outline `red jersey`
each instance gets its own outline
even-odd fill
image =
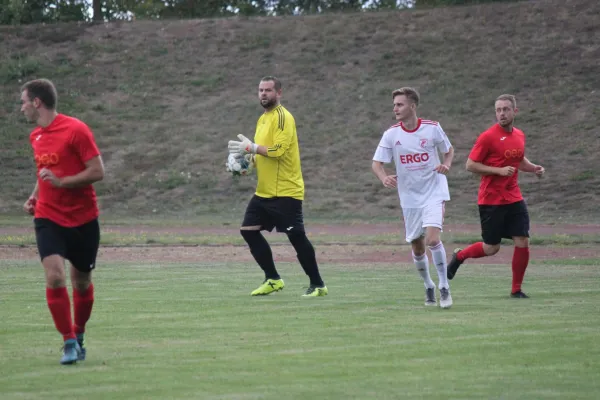
[[[48,127],[38,127],[31,132],[30,139],[37,167],[38,185],[39,192],[35,208],[35,218],[47,218],[59,225],[67,227],[80,226],[98,217],[99,213],[95,191],[92,185],[78,188],[56,188],[50,182],[39,179],[39,173],[42,168],[47,168],[59,178],[78,174],[86,168],[85,163],[100,154],[91,131],[86,124],[79,120],[59,113]]]
[[[498,167],[513,166],[516,170],[512,176],[506,177],[495,175],[482,175],[478,196],[478,205],[498,205],[515,203],[523,199],[518,183],[518,168],[524,157],[525,143],[525,137],[522,131],[513,127],[512,132],[505,131],[499,124],[495,124],[478,137],[469,155],[469,159],[487,166]]]

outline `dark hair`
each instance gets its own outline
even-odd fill
[[[266,76],[261,79],[261,82],[266,81],[270,81],[274,82],[274,89],[277,91],[279,91],[282,87],[281,81],[275,77],[273,76]]]
[[[52,110],[56,109],[57,101],[57,93],[56,89],[54,85],[50,80],[46,79],[37,79],[26,82],[21,88],[21,91],[27,91],[27,95],[30,101],[33,101],[33,99],[38,98],[46,108]]]
[[[393,100],[396,96],[403,95],[405,96],[418,106],[420,101],[420,96],[417,90],[413,88],[409,87],[402,87],[402,88],[394,90],[392,94],[393,98]]]

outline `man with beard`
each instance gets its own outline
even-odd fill
[[[21,89],[21,111],[29,121],[38,124],[29,136],[37,168],[37,182],[31,195],[24,205],[24,211],[33,215],[37,246],[46,277],[46,292],[47,304],[57,329],[63,337],[65,349],[60,364],[72,364],[85,359],[84,336],[86,322],[90,317],[94,300],[94,287],[92,281],[92,271],[95,267],[100,238],[100,230],[98,220],[99,212],[93,184],[103,179],[104,169],[101,157],[89,126],[77,119],[56,112],[57,96],[55,87],[49,80],[41,79],[26,82]],[[69,295],[66,288],[65,259],[71,261],[70,276],[73,289],[73,320],[71,312]]]
[[[446,175],[450,170],[454,154],[453,147],[439,122],[418,118],[417,111],[421,97],[415,88],[405,87],[392,91],[393,109],[397,123],[384,132],[373,157],[372,170],[386,188],[397,188],[404,219],[406,241],[411,243],[413,262],[424,283],[425,289],[425,306],[436,306],[435,285],[429,273],[429,260],[426,251],[428,247],[439,278],[438,287],[440,294],[440,308],[449,309],[453,302],[447,278],[446,252],[441,239],[444,216],[445,202],[450,200],[449,190]],[[393,159],[396,166],[396,175],[388,175],[384,168],[384,163],[390,163]]]
[[[512,298],[529,298],[521,289],[525,273],[529,260],[529,228],[530,222],[527,207],[518,185],[518,171],[533,173],[540,178],[544,173],[544,168],[529,161],[525,156],[525,137],[522,131],[513,126],[514,118],[517,113],[516,100],[513,95],[503,94],[495,100],[495,112],[498,123],[488,129],[478,137],[466,163],[467,170],[481,176],[478,200],[483,242],[477,242],[464,249],[456,249],[448,266],[448,278],[453,279],[459,267],[466,259],[492,256],[499,251],[502,238],[512,239],[515,245],[512,261]]]
[[[284,289],[284,282],[276,269],[270,247],[260,230],[272,231],[275,227],[277,232],[285,233],[296,251],[298,260],[311,282],[303,297],[316,297],[328,295],[328,290],[320,275],[313,246],[306,236],[303,220],[302,203],[304,199],[304,183],[301,169],[299,147],[295,121],[290,112],[280,104],[282,89],[281,83],[276,77],[268,76],[261,79],[258,90],[258,96],[264,112],[257,122],[254,143],[243,135],[238,135],[239,141],[229,141],[228,146],[230,154],[243,155],[250,154],[254,155],[258,181],[255,193],[247,206],[240,233],[247,243],[254,258],[264,272],[265,278],[263,282],[251,295],[267,295]]]

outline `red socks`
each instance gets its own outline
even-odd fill
[[[94,301],[94,287],[92,282],[88,288],[85,292],[80,292],[74,288],[73,291],[74,315],[75,324],[74,327],[75,334],[80,334],[85,332],[85,325],[89,319],[91,314],[92,308]]]
[[[66,287],[60,287],[58,288],[46,288],[46,293],[47,303],[56,327],[58,331],[62,334],[64,340],[71,339],[75,339],[75,334],[73,330],[71,314],[70,301]]]
[[[523,248],[519,247],[515,247],[512,260],[512,271],[513,275],[512,284],[512,293],[520,292],[526,269],[528,265],[529,257],[530,252],[528,247]]]
[[[463,261],[470,258],[481,258],[486,256],[486,255],[483,249],[483,242],[477,242],[473,244],[458,252],[457,259],[462,262]]]

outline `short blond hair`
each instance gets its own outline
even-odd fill
[[[516,109],[517,104],[516,103],[516,98],[514,95],[508,94],[503,94],[499,96],[498,96],[496,100],[497,101],[503,101],[501,100],[509,101],[514,109]]]
[[[420,101],[420,96],[418,92],[415,88],[409,87],[403,87],[393,91],[392,95],[393,99],[397,96],[402,95],[406,96],[409,99],[415,104],[418,106]]]

